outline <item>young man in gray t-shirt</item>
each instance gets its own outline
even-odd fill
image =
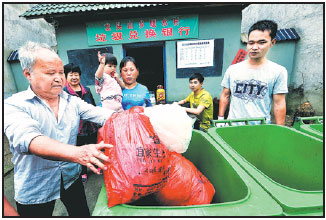
[[[219,108],[219,120],[224,119],[224,114],[229,101],[231,101],[228,119],[250,118],[259,117],[265,117],[267,123],[271,123],[271,117],[270,115],[272,103],[276,124],[285,125],[286,106],[285,95],[288,91],[287,86],[287,70],[283,67],[267,59],[266,55],[271,47],[276,43],[277,23],[267,20],[262,20],[254,24],[249,30],[247,48],[249,58],[242,62],[230,66],[227,70],[221,83],[224,88],[220,97]],[[259,122],[250,122],[254,124]]]

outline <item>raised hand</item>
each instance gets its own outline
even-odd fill
[[[101,55],[100,51],[99,50],[97,56],[98,54],[98,60],[101,64],[105,64],[105,55]]]

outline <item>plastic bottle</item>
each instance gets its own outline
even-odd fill
[[[156,105],[155,93],[153,91],[149,91],[150,99],[152,105]]]
[[[157,104],[165,104],[165,91],[162,85],[158,85],[157,87],[156,94]]]

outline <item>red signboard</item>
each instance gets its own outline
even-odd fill
[[[247,54],[247,51],[243,50],[244,49],[239,49],[239,50],[231,65],[234,64],[244,61],[245,58]]]

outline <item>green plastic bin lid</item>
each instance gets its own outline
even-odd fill
[[[282,206],[285,215],[323,215],[323,167],[324,163],[323,154],[323,143],[321,140],[288,127],[275,125],[251,125],[216,128],[210,128],[207,133],[244,169]]]
[[[121,204],[108,209],[107,202],[107,197],[104,185],[101,190],[92,215],[95,216],[275,216],[282,215],[283,211],[280,205],[252,178],[209,136],[204,132],[193,130],[193,134],[192,139],[187,151],[184,156],[194,163],[194,164],[210,181],[214,185],[216,193],[211,204],[190,206],[159,206],[150,196],[144,201],[137,201],[130,204]]]

